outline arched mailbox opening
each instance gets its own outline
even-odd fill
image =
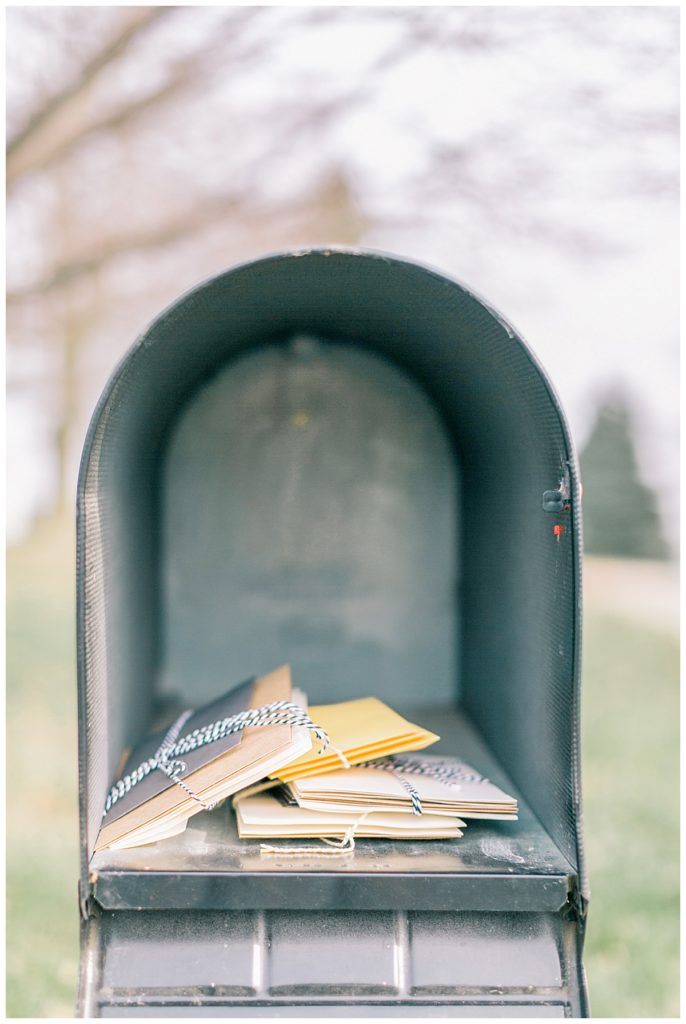
[[[554,894],[527,905],[527,896],[473,887],[512,874],[542,879],[540,893],[549,892],[552,876],[584,895],[578,810],[579,509],[574,454],[562,413],[546,377],[514,330],[473,294],[443,276],[397,259],[348,251],[317,250],[273,257],[237,268],[196,288],[163,313],[140,338],[111,380],[92,423],[83,459],[79,491],[79,636],[83,883],[106,908],[147,905],[139,884],[126,896],[124,880],[141,874],[135,850],[96,856],[99,889],[87,881],[103,800],[122,751],[180,704],[201,703],[243,679],[287,660],[314,702],[377,694],[443,736],[439,750],[474,758],[488,774],[504,771],[528,805],[519,836],[499,831],[490,847],[471,825],[459,855],[443,853],[426,870],[473,877],[466,909],[523,909],[556,910]],[[185,872],[257,873],[256,889],[225,905],[259,906],[265,872],[240,854],[221,860],[221,844],[189,854],[182,838],[144,868],[184,882]],[[390,897],[361,887],[346,905],[383,906]],[[422,871],[422,857],[389,858],[389,873]],[[302,875],[303,865],[285,860],[272,869]],[[414,905],[423,909],[426,889],[417,889]],[[175,906],[197,906],[187,894]]]
[[[169,435],[162,477],[162,683],[171,697],[197,705],[223,691],[228,683],[287,661],[314,704],[374,694],[395,706],[425,704],[446,708],[456,702],[458,686],[458,466],[441,420],[425,393],[401,370],[358,345],[299,337],[256,349],[229,362],[185,406]]]

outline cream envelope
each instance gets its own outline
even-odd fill
[[[355,837],[363,837],[410,839],[459,838],[463,834],[460,827],[465,824],[456,817],[449,818],[431,815],[412,816],[381,812],[375,812],[365,815],[344,812],[328,813],[309,810],[293,805],[284,804],[276,793],[265,792],[245,797],[240,795],[233,800],[240,838],[342,838],[353,826]]]
[[[413,813],[413,804],[408,787],[415,791],[425,812],[433,814],[457,815],[474,818],[511,819],[516,817],[518,809],[517,801],[467,765],[455,759],[425,755],[415,761],[415,771],[401,771],[404,759],[412,765],[413,759],[400,756],[396,759],[397,769],[384,762],[321,775],[295,779],[289,782],[288,788],[301,807],[328,812],[340,811],[361,812],[369,809]],[[440,772],[441,768],[453,773],[453,778],[448,780],[431,774],[432,770]]]

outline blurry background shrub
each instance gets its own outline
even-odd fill
[[[664,559],[668,557],[669,550],[664,538],[655,492],[640,478],[633,438],[634,434],[630,410],[621,395],[607,400],[601,407],[581,455],[581,465],[584,487],[584,544],[586,553],[645,558]]]
[[[70,1014],[76,964],[76,770],[73,640],[73,498],[78,458],[90,413],[110,371],[147,322],[179,293],[229,265],[274,249],[332,243],[373,246],[432,263],[476,288],[517,324],[551,374],[582,448],[588,549],[600,556],[588,564],[585,686],[586,803],[593,891],[588,958],[593,1006],[598,1015],[677,1013],[677,810],[675,800],[653,795],[673,792],[676,766],[676,588],[678,413],[677,357],[678,11],[668,8],[585,8],[123,7],[10,7],[7,17],[7,222],[9,637],[8,944],[10,1014]]]

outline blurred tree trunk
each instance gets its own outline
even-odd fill
[[[61,363],[56,381],[55,424],[54,434],[57,464],[57,488],[54,510],[55,514],[74,510],[74,490],[70,470],[71,465],[70,448],[79,412],[79,362],[84,343],[96,319],[98,306],[97,281],[88,290],[88,299],[86,305],[78,286],[64,288],[54,303],[58,334],[61,338]],[[55,243],[65,251],[69,251],[72,242],[73,230],[71,215],[71,190],[66,166],[55,173],[58,195]]]
[[[54,511],[59,515],[62,511],[70,511],[73,505],[71,480],[69,475],[70,459],[70,443],[78,409],[77,366],[79,352],[84,335],[83,325],[79,317],[69,312],[65,316],[63,324],[63,356],[60,381],[60,391],[57,422],[55,433],[57,464],[57,491]]]
[[[309,208],[308,236],[320,244],[338,244],[354,246],[360,245],[365,234],[370,226],[370,222],[358,205],[348,179],[340,168],[334,167],[321,183]]]

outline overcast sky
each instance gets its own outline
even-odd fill
[[[406,46],[402,9],[335,9],[340,13],[303,28],[303,9],[266,9],[255,23],[269,45],[268,59],[248,61],[239,72],[215,71],[201,97],[203,111],[240,111],[248,126],[240,139],[207,123],[211,159],[199,163],[180,137],[169,158],[169,175],[190,180],[193,159],[203,188],[221,190],[227,181],[249,180],[265,199],[287,203],[306,196],[327,166],[341,169],[368,224],[362,243],[426,262],[464,281],[510,319],[540,357],[561,397],[579,445],[583,443],[601,395],[618,384],[627,393],[637,413],[639,453],[645,477],[659,488],[671,538],[675,539],[678,466],[678,387],[677,166],[678,10],[621,7],[596,9],[566,8],[433,9],[414,45]],[[9,535],[20,536],[49,499],[54,480],[50,411],[30,389],[13,390],[9,376]],[[222,9],[182,8],[102,83],[102,104],[149,88],[174,53],[213,47]],[[10,21],[8,100],[11,132],[50,86],[50,75],[34,73],[38,63],[60,62],[50,12],[33,9],[30,19]],[[283,154],[276,173],[259,115],[285,101],[305,105],[311,96],[351,96],[318,137]],[[10,203],[10,242],[14,223],[17,256],[8,255],[9,282],[27,280],[40,262],[44,232],[35,220],[41,200],[37,186],[31,203]],[[154,311],[143,308],[130,337],[114,339],[105,365],[98,364],[81,416],[77,453],[96,394],[122,351]],[[115,14],[83,8],[83,31]],[[403,57],[378,70],[379,61],[396,47]],[[93,167],[108,151],[101,140],[90,156]],[[163,115],[156,128],[168,133]],[[193,139],[203,132],[200,118]]]

